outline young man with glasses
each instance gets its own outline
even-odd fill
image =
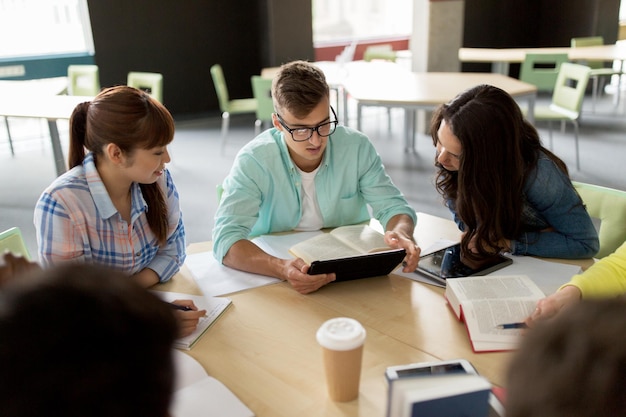
[[[241,149],[223,185],[223,193],[216,214],[213,232],[214,254],[218,261],[232,268],[287,280],[300,293],[309,293],[336,279],[334,274],[307,275],[308,265],[301,259],[282,259],[269,255],[249,240],[250,236],[295,230],[309,231],[360,223],[370,219],[370,212],[386,228],[385,240],[391,248],[404,248],[407,252],[405,272],[414,271],[417,265],[420,251],[412,238],[416,217],[414,211],[386,173],[379,155],[367,137],[361,133],[344,126],[338,126],[337,116],[329,101],[329,87],[321,70],[312,64],[304,61],[295,61],[282,66],[273,81],[272,94],[275,112],[272,116],[273,128],[264,132]]]

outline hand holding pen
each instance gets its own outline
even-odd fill
[[[175,310],[175,314],[179,328],[179,337],[185,337],[192,333],[196,328],[200,319],[201,318],[206,316],[206,310],[198,310],[192,300],[175,300],[168,304]]]
[[[499,324],[495,326],[498,329],[526,329],[528,326],[523,322],[515,322],[511,323],[507,323]]]

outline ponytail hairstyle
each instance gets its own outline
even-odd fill
[[[138,89],[126,86],[117,86],[104,89],[90,102],[80,103],[71,114],[70,124],[69,169],[82,164],[87,150],[92,152],[96,161],[102,156],[105,146],[110,143],[116,144],[127,157],[131,157],[136,149],[150,149],[168,145],[173,139],[175,129],[173,117],[163,105],[146,93]],[[146,214],[149,226],[161,244],[166,243],[168,228],[168,219],[167,206],[163,192],[156,182],[151,184],[139,184],[148,209]]]
[[[501,250],[495,244],[502,239],[516,239],[522,232],[522,213],[524,202],[524,186],[529,175],[536,166],[541,152],[546,155],[567,175],[566,164],[542,145],[537,131],[524,117],[518,105],[510,95],[501,89],[490,85],[479,85],[461,93],[454,99],[438,108],[433,116],[430,128],[434,146],[438,144],[438,130],[443,119],[462,145],[458,172],[448,171],[436,161],[436,188],[446,201],[451,201],[452,207],[465,225],[465,233],[461,241],[462,251],[470,258],[477,259]],[[476,248],[479,256],[474,256],[468,248],[470,241],[476,236]]]

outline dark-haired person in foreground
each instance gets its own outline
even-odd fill
[[[177,334],[177,325],[171,307],[122,273],[98,266],[85,264],[67,264],[42,270],[36,268],[5,282],[0,288],[0,414],[4,417],[45,417],[49,416],[78,417],[134,417],[139,416],[166,417],[172,395],[174,376],[172,353],[173,342]]]
[[[510,364],[507,380],[506,417],[579,417],[626,416],[626,299],[620,298],[584,300],[567,310],[567,314],[560,314],[552,320],[543,321],[528,330]]]

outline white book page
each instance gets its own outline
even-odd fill
[[[536,300],[530,299],[515,299],[493,300],[486,300],[472,301],[463,304],[463,312],[470,337],[474,341],[489,341],[509,343],[513,346],[517,344],[519,337],[522,333],[524,329],[499,329],[497,326],[501,324],[521,322],[532,313],[536,306]]]
[[[391,249],[385,242],[383,234],[368,225],[352,225],[350,226],[344,226],[333,229],[330,233],[331,234],[346,244],[353,247],[361,254],[365,253]]]
[[[337,239],[331,234],[327,233],[323,233],[312,238],[294,245],[290,250],[293,255],[301,258],[309,264],[317,260],[325,260],[353,256],[361,253],[350,246]]]
[[[544,294],[534,282],[527,275],[498,275],[493,276],[458,278],[446,280],[449,291],[453,292],[461,303],[467,300],[483,300],[487,299],[524,298],[536,300],[545,296]]]

